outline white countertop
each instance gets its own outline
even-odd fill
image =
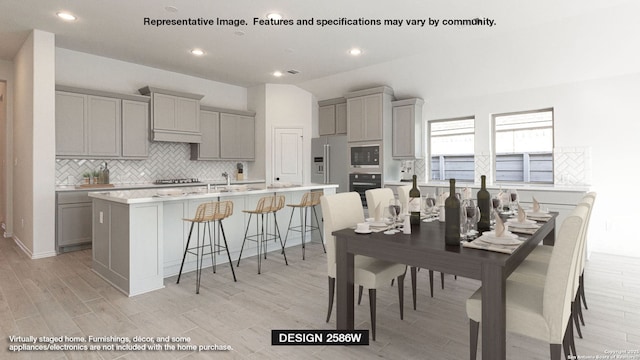
[[[248,185],[246,191],[224,191],[225,186],[219,186],[216,190],[213,186],[209,192],[206,186],[202,186],[185,188],[174,186],[176,190],[176,194],[168,195],[158,195],[158,189],[147,189],[106,191],[94,191],[89,193],[89,197],[126,204],[133,204],[159,202],[227,197],[267,194],[286,192],[307,191],[331,188],[337,188],[338,184],[306,184],[286,187],[267,187],[264,185]],[[164,190],[168,190],[165,186]]]
[[[223,180],[203,180],[198,183],[170,184],[157,184],[149,183],[127,184],[126,183],[120,184],[113,184],[113,186],[105,187],[79,187],[75,185],[57,185],[55,190],[59,192],[86,191],[94,192],[99,190],[99,192],[120,190],[137,189],[175,188],[180,187],[201,187],[209,184],[217,186],[222,186],[227,183]],[[242,180],[238,181],[232,180],[230,185],[245,184],[264,184],[266,180],[262,179],[256,180]]]

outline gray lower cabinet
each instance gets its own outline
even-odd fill
[[[57,193],[56,224],[56,241],[58,250],[63,252],[66,247],[88,244],[92,242],[92,220],[91,216],[92,208],[92,203],[87,191],[78,191],[80,192],[61,193]]]
[[[249,116],[236,114],[220,113],[220,156],[222,159],[245,160],[255,160],[255,120],[253,116]]]

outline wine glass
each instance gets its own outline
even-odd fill
[[[492,210],[490,213],[490,221],[495,224],[495,217],[496,211],[498,212],[502,212],[502,202],[499,196],[498,195],[494,195],[491,200],[492,202]]]
[[[395,229],[397,222],[399,214],[400,216],[401,210],[401,205],[399,199],[394,198],[389,200],[389,204],[388,208],[393,220],[393,225],[392,225]]]
[[[460,209],[460,226],[461,240],[465,240],[467,237],[466,224],[467,226],[467,218],[465,206],[461,204]]]
[[[516,211],[517,213],[518,199],[518,194],[516,189],[511,189],[510,192],[510,210],[515,213]]]
[[[466,226],[467,230],[467,236],[470,237],[473,235],[474,226],[477,220],[479,213],[478,209],[473,200],[464,200],[464,207],[467,224]]]
[[[433,193],[427,193],[427,194],[423,196],[423,203],[424,211],[427,217],[428,218],[429,218],[433,215],[436,201],[435,196]]]

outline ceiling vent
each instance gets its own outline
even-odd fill
[[[300,72],[300,71],[293,69],[289,70],[286,72],[293,75],[299,74]]]

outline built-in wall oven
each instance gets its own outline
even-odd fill
[[[381,173],[381,161],[380,157],[381,153],[380,144],[349,144],[350,162],[350,166],[351,172]]]
[[[363,207],[366,207],[366,202],[365,191],[370,189],[374,189],[381,188],[382,184],[382,177],[380,173],[350,173],[349,176],[349,191],[356,192],[360,195]]]

